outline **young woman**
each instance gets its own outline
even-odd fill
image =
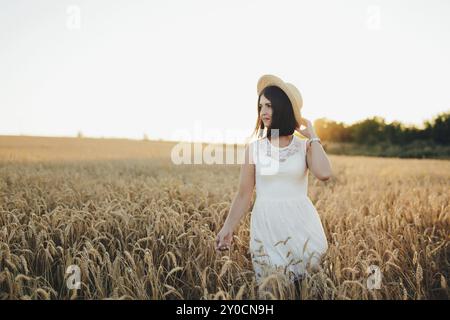
[[[225,222],[216,239],[216,250],[227,250],[231,244],[234,230],[249,207],[255,185],[256,187],[256,198],[251,215],[250,240],[250,252],[257,282],[276,271],[282,271],[292,282],[302,278],[306,273],[308,266],[313,269],[318,266],[321,258],[328,248],[327,240],[318,213],[307,195],[308,179],[308,168],[318,180],[327,181],[332,175],[331,165],[311,122],[301,117],[302,98],[297,88],[272,75],[265,75],[259,79],[257,87],[258,97],[258,116],[254,134],[258,132],[258,139],[248,144],[245,150],[245,162],[241,168],[239,189],[234,199]],[[295,130],[299,131],[307,140],[294,135]],[[260,137],[263,130],[267,132],[265,137]],[[306,128],[301,130],[301,124]]]

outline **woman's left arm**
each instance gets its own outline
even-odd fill
[[[306,151],[306,159],[308,167],[315,177],[322,181],[326,181],[332,177],[332,171],[331,164],[329,160],[325,151],[320,143],[314,140],[311,144],[307,143]],[[302,130],[297,129],[300,133],[309,139],[318,137],[315,131],[311,122],[303,117],[302,123],[306,128]]]

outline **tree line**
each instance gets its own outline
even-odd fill
[[[385,119],[377,116],[353,123],[349,125],[324,118],[321,118],[314,121],[314,126],[319,137],[325,141],[336,142],[355,143],[361,145],[371,145],[383,143],[388,143],[394,145],[403,145],[413,143],[419,141],[425,141],[440,145],[450,145],[450,111],[438,114],[430,120],[424,121],[422,128],[414,126],[407,126],[397,120],[390,123],[386,123]]]

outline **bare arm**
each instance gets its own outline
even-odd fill
[[[250,149],[247,144],[245,151],[245,162],[242,164],[240,174],[239,190],[235,196],[227,217],[222,228],[218,234],[216,240],[216,249],[220,249],[230,245],[232,240],[232,234],[249,207],[255,184],[255,166],[253,161],[250,161]]]
[[[324,181],[330,179],[332,175],[332,171],[331,164],[329,160],[325,151],[320,143],[316,142],[312,142],[311,145],[307,144],[307,155],[306,155],[308,167],[317,179]],[[317,137],[317,135],[312,135],[312,137]]]
[[[250,163],[249,147],[247,146],[245,150],[245,163],[243,163],[241,167],[240,176],[239,189],[233,201],[228,215],[225,221],[224,225],[232,230],[234,230],[237,225],[242,217],[245,213],[249,206],[253,193],[255,182],[255,171],[254,164]]]

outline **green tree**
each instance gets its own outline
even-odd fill
[[[446,145],[450,144],[450,112],[445,112],[447,113],[441,113],[436,116],[433,120],[432,124],[433,124],[431,131],[431,136],[434,141],[440,144],[446,144]]]
[[[394,121],[389,124],[384,125],[384,136],[390,143],[395,144],[401,144],[403,141],[403,132],[404,128],[403,124],[398,121]]]
[[[360,144],[365,144],[369,145],[378,143],[385,140],[384,130],[385,122],[384,118],[378,117],[377,116],[361,121],[357,122],[350,126],[351,135],[353,142]]]

